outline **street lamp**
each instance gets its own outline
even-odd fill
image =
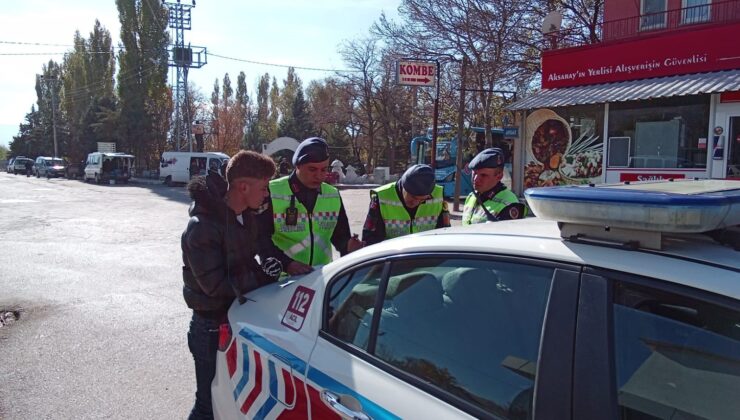
[[[49,76],[48,78],[43,75],[38,75],[39,79],[47,83],[47,86],[49,86],[49,81],[53,82],[54,84],[51,91],[52,116],[53,136],[54,154],[54,158],[58,158],[58,148],[56,128],[56,118],[55,93],[56,83],[58,80],[56,76]]]

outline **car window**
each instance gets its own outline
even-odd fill
[[[209,170],[213,171],[217,171],[220,169],[221,163],[221,159],[217,158],[212,158],[210,159],[209,160]]]
[[[740,308],[736,307],[732,309],[688,296],[661,291],[628,283],[617,283],[613,311],[616,381],[620,419],[668,418],[734,418],[740,411],[740,317]]]
[[[345,279],[347,289],[360,286],[359,295],[364,297],[360,305],[352,304],[355,310],[334,312],[335,324],[340,324],[345,317],[353,328],[333,331],[336,336],[363,349],[380,360],[397,368],[455,399],[460,399],[492,414],[506,418],[531,418],[532,399],[543,319],[554,269],[547,267],[515,262],[451,258],[417,258],[394,261],[384,288],[376,286],[377,278],[368,283],[357,279]],[[373,316],[379,318],[374,348],[370,348]],[[385,291],[379,313],[372,306],[379,289]],[[338,290],[344,283],[338,282],[332,286],[332,294],[339,296]]]
[[[371,319],[383,270],[383,263],[373,265],[369,265],[348,273],[333,281],[328,290],[328,298],[326,316],[326,331],[335,337],[345,342],[355,344],[366,350],[367,341],[356,339],[361,321]]]

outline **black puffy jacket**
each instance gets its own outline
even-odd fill
[[[257,251],[255,247],[257,231],[252,215],[246,211],[243,215],[244,225],[240,224],[235,213],[225,204],[226,182],[216,173],[212,173],[205,177],[194,178],[188,185],[188,190],[193,201],[189,209],[190,219],[187,227],[180,238],[183,258],[183,293],[185,301],[189,307],[205,316],[222,318],[225,314],[235,297],[273,281],[264,274],[255,258]]]

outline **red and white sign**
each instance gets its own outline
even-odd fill
[[[436,86],[437,65],[435,62],[403,61],[398,61],[396,68],[396,77],[398,85],[419,86]]]
[[[596,44],[583,47],[546,51],[542,55],[542,89],[548,89],[650,78],[657,77],[734,69],[740,68],[740,44],[736,41],[740,30],[740,23],[709,27],[702,29],[671,32],[611,43]]]
[[[684,174],[657,173],[640,173],[626,172],[624,173],[620,173],[620,182],[629,181],[652,181],[672,179],[681,179],[686,178]]]
[[[722,92],[720,96],[720,102],[723,103],[735,103],[740,102],[740,91],[732,91],[728,92]]]
[[[303,286],[299,286],[295,291],[284,314],[283,318],[281,322],[285,326],[298,332],[302,327],[311,305],[315,291]]]

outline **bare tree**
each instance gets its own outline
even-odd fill
[[[385,52],[382,57],[380,68],[381,72],[376,92],[376,99],[375,106],[382,135],[381,138],[385,139],[386,163],[393,173],[396,173],[397,160],[402,162],[404,167],[409,155],[408,141],[413,135],[411,126],[412,108],[412,92],[396,84],[394,80],[393,65],[393,55]],[[401,154],[397,154],[400,148]]]
[[[549,0],[553,9],[562,10],[564,19],[562,27],[586,43],[595,43],[601,41],[601,25],[603,18],[604,4],[604,0]]]
[[[456,90],[464,88],[474,91],[479,113],[475,118],[486,127],[486,145],[492,144],[490,130],[494,122],[494,115],[501,102],[500,91],[514,90],[524,80],[531,80],[536,73],[531,67],[527,54],[530,45],[519,41],[532,37],[533,22],[537,19],[528,0],[404,0],[399,8],[401,23],[392,22],[384,14],[373,27],[372,32],[382,37],[395,50],[410,56],[440,60],[451,71],[457,70],[461,61],[466,57],[470,64],[468,73],[470,77],[462,87],[462,80]]]
[[[353,164],[359,160],[358,153],[355,142],[356,138],[351,136],[351,116],[354,112],[355,101],[349,94],[350,89],[345,86],[347,82],[330,77],[320,81],[312,81],[306,90],[312,122],[317,134],[326,140],[329,145],[332,157],[340,160],[346,164]]]
[[[339,76],[348,82],[348,92],[356,104],[356,109],[360,112],[355,120],[360,126],[365,138],[367,146],[367,162],[370,167],[374,167],[377,159],[375,155],[375,139],[378,128],[375,106],[375,92],[377,84],[379,56],[377,46],[377,40],[372,38],[347,41],[340,49],[340,53],[351,72],[343,73]]]

